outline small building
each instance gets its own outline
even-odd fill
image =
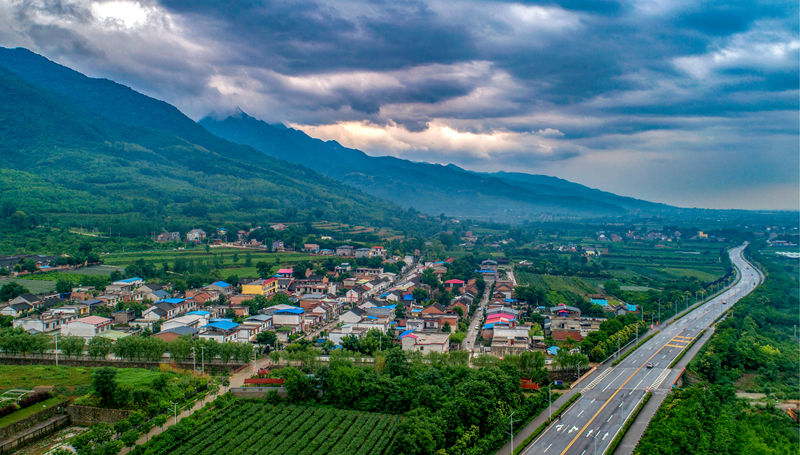
[[[7,316],[15,317],[19,317],[33,309],[32,305],[24,302],[10,304],[0,309],[0,315]]]
[[[174,328],[167,329],[153,335],[153,337],[159,338],[163,340],[168,343],[174,341],[182,336],[194,337],[199,331],[199,329],[194,327],[172,327]]]
[[[408,351],[418,351],[423,353],[434,352],[444,353],[449,351],[449,334],[445,333],[420,333],[413,330],[407,330],[398,336],[401,342],[402,349]]]
[[[220,319],[214,320],[207,325],[201,328],[197,335],[200,338],[213,340],[222,343],[227,342],[236,341],[238,334],[238,330],[239,324],[233,322],[225,319]]]
[[[65,336],[79,336],[88,339],[90,339],[110,329],[113,322],[111,319],[98,316],[89,316],[73,320],[63,325],[61,329],[61,334]]]
[[[241,294],[246,295],[253,295],[270,296],[276,293],[278,289],[278,280],[273,277],[266,279],[256,279],[243,283],[241,287]]]
[[[189,242],[200,243],[206,239],[206,232],[201,229],[196,228],[189,231],[186,236],[186,240]]]
[[[348,257],[354,256],[354,247],[349,245],[343,245],[336,248],[335,253],[337,256]]]
[[[230,284],[223,281],[217,281],[206,286],[202,289],[209,291],[218,293],[220,295],[230,296],[235,292],[235,288]]]

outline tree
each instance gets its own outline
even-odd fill
[[[259,344],[274,346],[275,342],[277,341],[277,337],[274,331],[263,331],[258,334],[256,339]]]
[[[73,283],[72,281],[64,278],[59,278],[56,283],[56,293],[62,294],[71,292]]]
[[[167,349],[170,354],[171,358],[177,361],[181,361],[186,360],[189,356],[191,352],[192,348],[192,342],[190,336],[181,336],[176,339],[172,341],[167,344]]]
[[[444,326],[442,328],[442,332],[446,333],[450,333],[451,331],[451,327],[449,323],[450,322],[445,322]]]
[[[96,359],[99,358],[105,359],[111,351],[113,343],[113,341],[107,338],[99,336],[96,336],[88,341],[87,347],[89,356],[90,356]]]
[[[61,352],[65,355],[69,357],[71,356],[76,357],[83,354],[84,349],[85,345],[85,339],[81,337],[73,336],[66,336],[59,339],[59,348]]]
[[[29,292],[29,290],[15,281],[13,281],[0,287],[0,301],[7,301],[15,298],[20,295],[25,294]]]
[[[412,291],[412,295],[414,299],[417,303],[421,303],[423,302],[428,298],[429,294],[427,290],[425,289],[420,288],[416,288]]]
[[[272,274],[272,267],[263,261],[259,261],[256,266],[257,273],[261,279],[265,279],[269,278]]]
[[[384,373],[392,377],[405,375],[407,372],[407,361],[405,353],[402,349],[395,348],[390,350],[387,355],[385,364]]]
[[[127,447],[131,447],[135,445],[140,435],[139,431],[135,430],[134,428],[123,433],[120,438],[123,444]]]
[[[316,394],[310,380],[306,375],[296,368],[290,366],[283,368],[278,371],[277,376],[284,379],[284,386],[286,389],[289,400],[295,402],[303,402],[312,399]]]
[[[115,380],[116,372],[115,368],[106,367],[96,369],[92,376],[92,387],[95,392],[100,397],[102,406],[111,406],[114,402],[115,396],[118,386]]]

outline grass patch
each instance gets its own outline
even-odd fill
[[[81,386],[85,386],[91,384],[91,373],[94,368],[45,365],[0,365],[0,390],[16,388],[30,389],[36,386],[45,385],[70,387]]]
[[[73,387],[90,386],[92,379],[92,373],[95,368],[87,367],[60,366],[48,365],[27,365],[23,366],[13,365],[0,365],[0,391],[13,388],[30,389],[36,386]],[[119,384],[134,385],[151,384],[154,378],[162,374],[161,370],[155,369],[131,368],[117,368],[115,379]]]
[[[655,331],[640,341],[632,348],[627,351],[619,358],[613,362],[612,361],[612,366],[615,366],[625,359],[629,355],[632,353],[642,345],[656,335]]]
[[[0,428],[7,426],[26,418],[45,409],[60,405],[66,401],[63,397],[53,397],[44,401],[32,405],[14,412],[4,417],[0,418]]]
[[[652,396],[652,392],[647,392],[640,403],[626,421],[621,430],[620,430],[612,441],[605,453],[613,454],[621,442],[625,434],[633,423],[644,406],[649,400]]]
[[[521,452],[545,430],[552,422],[578,399],[579,399],[582,393],[576,393],[565,403],[557,409],[553,416],[549,418],[542,424],[518,446],[514,450],[513,455],[517,455]]]

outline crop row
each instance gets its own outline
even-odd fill
[[[229,455],[279,454],[284,455],[311,455],[319,453],[351,455],[382,454],[394,438],[399,418],[394,416],[333,409],[286,405],[274,406],[262,401],[246,400],[230,400],[204,409],[175,425],[143,446],[136,449],[135,454],[151,454],[172,453],[176,455],[202,455],[222,453]]]

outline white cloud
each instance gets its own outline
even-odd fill
[[[673,64],[679,69],[698,79],[704,79],[718,71],[736,68],[744,68],[774,71],[797,66],[800,43],[796,36],[784,33],[765,30],[768,25],[764,24],[760,27],[745,33],[735,35],[727,40],[725,44],[717,46],[716,50],[700,55],[684,56],[673,59]]]
[[[399,156],[405,151],[432,151],[442,155],[465,155],[486,160],[498,158],[504,154],[526,152],[533,158],[537,156],[543,158],[552,156],[556,147],[556,142],[551,138],[558,137],[559,130],[548,129],[533,133],[520,133],[501,130],[479,133],[455,129],[442,120],[434,119],[423,131],[411,131],[397,124],[378,125],[366,122],[345,122],[323,125],[309,125],[295,124],[289,125],[304,131],[311,136],[328,140],[335,140],[346,146],[379,153],[384,153]]]

